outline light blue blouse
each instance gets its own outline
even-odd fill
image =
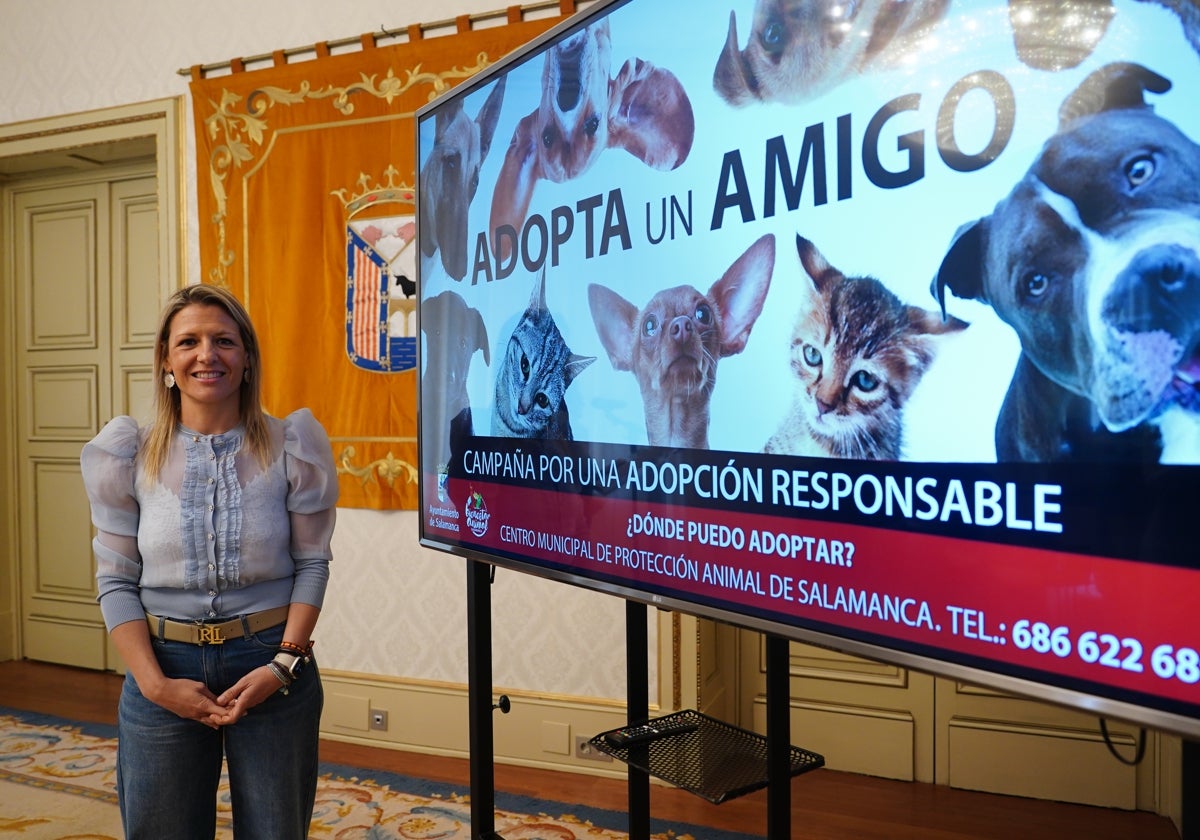
[[[266,467],[244,447],[242,426],[220,435],[202,435],[179,426],[157,481],[146,476],[138,453],[149,432],[128,415],[114,418],[82,449],[81,467],[97,533],[94,541],[100,608],[107,628],[143,618],[146,612],[187,621],[227,618],[297,602],[321,607],[327,585],[339,487],[330,443],[323,428],[306,408],[282,418],[267,417],[272,454]]]

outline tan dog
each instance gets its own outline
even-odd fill
[[[680,165],[690,152],[695,130],[694,114],[686,92],[674,74],[635,57],[626,61],[615,78],[610,77],[612,45],[607,17],[561,41],[546,53],[539,107],[518,122],[495,187],[491,215],[491,230],[507,225],[519,231],[524,223],[537,180],[563,183],[585,173],[606,148],[625,149],[652,168],[668,171]],[[506,259],[510,242],[497,237],[497,258]]]
[[[714,89],[730,104],[743,105],[757,101],[797,103],[819,96],[842,82],[874,66],[888,64],[908,52],[943,16],[950,0],[869,0],[835,3],[824,0],[757,0],[748,45],[740,50],[735,14],[731,12],[727,40],[714,71]]]
[[[754,242],[704,295],[688,284],[658,292],[642,310],[604,286],[592,283],[588,289],[590,309],[600,338],[615,369],[634,372],[643,398],[648,441],[651,445],[707,449],[710,405],[719,358],[741,353],[762,309],[773,272],[775,253],[774,236],[769,234]]]
[[[460,100],[436,115],[434,146],[420,174],[420,241],[423,275],[427,277],[434,264],[433,258],[440,252],[441,262],[448,275],[461,281],[467,272],[467,239],[468,209],[478,187],[478,174],[491,146],[503,99],[506,77],[500,77],[474,120],[466,116]]]

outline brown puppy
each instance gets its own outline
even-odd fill
[[[774,236],[769,234],[754,242],[705,294],[686,284],[658,292],[642,310],[604,286],[591,284],[588,290],[590,307],[600,338],[615,369],[634,372],[643,398],[648,441],[651,445],[707,449],[710,402],[719,358],[742,352],[762,308],[774,268]]]
[[[537,180],[565,183],[586,171],[606,148],[625,149],[652,168],[668,171],[680,165],[690,152],[695,130],[694,116],[688,96],[674,74],[635,57],[626,61],[615,78],[610,77],[612,45],[607,17],[561,41],[547,51],[543,70],[541,99],[537,109],[518,122],[493,193],[491,229],[507,225],[519,231],[523,225]],[[499,236],[495,246],[499,260],[507,258],[510,242]]]
[[[747,48],[740,50],[735,14],[731,12],[727,40],[714,71],[714,88],[729,104],[742,105],[757,101],[797,103],[819,96],[838,84],[874,66],[889,63],[904,55],[943,17],[950,0],[862,0],[858,2],[831,3],[826,0],[757,0]]]

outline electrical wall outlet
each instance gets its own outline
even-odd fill
[[[386,731],[388,728],[388,712],[385,710],[375,709],[371,709],[369,713],[369,729],[377,731]]]
[[[588,737],[576,735],[575,740],[575,757],[582,759],[603,762],[613,762],[613,757],[598,749],[591,744]]]

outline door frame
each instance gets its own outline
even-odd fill
[[[159,270],[161,299],[180,286],[185,275],[186,161],[183,96],[127,105],[0,126],[0,163],[21,159],[54,161],[55,157],[78,152],[78,159],[87,161],[86,148],[153,138],[159,215]],[[17,420],[15,416],[17,380],[16,354],[15,268],[12,243],[13,202],[16,189],[40,177],[31,166],[32,175],[0,175],[0,463],[9,467],[0,471],[0,661],[22,657],[19,519],[21,501],[17,495]]]

